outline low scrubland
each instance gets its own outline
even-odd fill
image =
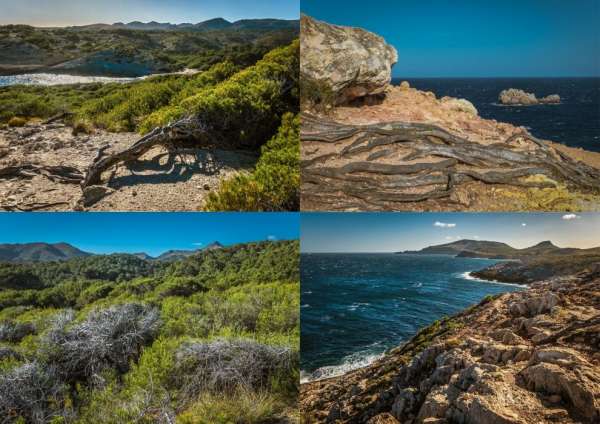
[[[113,132],[138,132],[141,136],[155,129],[185,118],[193,119],[204,128],[205,139],[189,140],[193,146],[251,150],[262,153],[254,173],[240,175],[229,181],[223,181],[221,188],[204,204],[197,207],[209,210],[239,210],[272,211],[297,210],[299,206],[299,174],[298,169],[299,143],[299,42],[295,41],[289,45],[272,50],[250,66],[239,65],[239,61],[223,60],[194,75],[164,75],[124,84],[84,84],[65,86],[16,86],[0,88],[0,122],[8,126],[22,126],[28,121],[39,121],[67,112],[67,123],[73,127],[73,134],[92,133],[97,130]]]
[[[129,255],[102,256],[39,264],[1,264],[0,273],[0,416],[6,423],[173,423],[258,423],[299,420],[296,410],[299,375],[299,246],[297,241],[251,243],[203,252],[172,263],[148,261]]]

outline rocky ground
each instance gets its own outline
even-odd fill
[[[22,175],[17,177],[2,175],[2,170],[14,166],[25,165],[54,166],[72,166],[83,174],[102,148],[107,155],[127,148],[140,137],[134,133],[123,133],[117,134],[98,131],[91,135],[83,134],[73,135],[71,128],[60,123],[46,124],[34,123],[21,128],[0,129],[0,210],[60,210],[65,211],[73,209],[123,211],[160,211],[197,210],[202,204],[208,193],[218,187],[221,180],[243,170],[253,168],[258,156],[251,153],[216,150],[205,150],[189,148],[170,153],[162,148],[154,148],[134,163],[116,168],[112,174],[104,176],[103,185],[99,190],[104,194],[97,202],[84,207],[81,203],[82,191],[79,184],[54,181],[43,174]]]
[[[438,99],[434,93],[419,91],[404,83],[400,87],[388,86],[385,95],[355,101],[351,104],[339,106],[321,114],[322,118],[353,126],[402,122],[418,124],[433,124],[453,134],[484,147],[494,148],[500,144],[513,151],[528,155],[538,150],[537,142],[518,135],[528,132],[523,128],[479,117],[476,109],[468,100],[445,97]],[[551,210],[600,211],[600,196],[596,193],[575,191],[559,180],[548,179],[548,188],[526,187],[529,183],[545,177],[531,175],[525,178],[515,177],[512,184],[502,183],[492,184],[478,180],[464,181],[457,185],[449,196],[411,202],[407,201],[356,202],[357,198],[342,191],[337,192],[335,202],[329,202],[326,198],[334,194],[324,194],[309,178],[304,179],[302,204],[304,210],[336,209],[347,210],[445,210],[450,211],[473,210],[481,211],[532,210]],[[405,160],[413,152],[411,143],[395,144],[391,150],[388,142],[350,155],[348,151],[350,147],[360,142],[360,134],[354,137],[331,143],[302,140],[302,161],[315,169],[326,167],[340,169],[351,163],[363,161],[378,164],[404,164],[413,165],[420,160]],[[550,148],[600,170],[600,153],[589,152],[549,142],[545,142]],[[436,185],[408,187],[403,193],[415,195],[426,192]],[[372,175],[368,177],[384,188],[394,183]],[[469,171],[486,172],[498,170],[492,167],[471,167]],[[420,157],[414,159],[426,159],[429,164],[443,161],[441,157]],[[470,167],[463,164],[455,168],[459,173]],[[307,175],[307,165],[302,174]]]
[[[301,409],[305,423],[358,423],[381,424],[449,423],[524,424],[555,423],[600,423],[600,263],[578,274],[536,282],[527,290],[490,298],[456,316],[437,322],[420,332],[406,344],[389,352],[384,358],[365,368],[331,379],[306,383],[301,386]]]

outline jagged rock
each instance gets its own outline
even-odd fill
[[[342,104],[359,97],[383,93],[391,79],[391,69],[398,59],[397,51],[385,42],[383,38],[365,30],[328,24],[303,15],[301,19],[301,76],[306,83],[313,82],[317,86],[331,91],[335,104]]]
[[[391,414],[387,413],[382,413],[384,414],[379,414],[368,421],[367,420],[367,424],[400,424],[399,421],[394,418]]]
[[[480,304],[466,313],[453,318],[461,321],[456,332],[444,330],[428,341],[429,345],[423,349],[424,335],[434,331],[424,332],[402,346],[393,350],[376,364],[327,381],[309,383],[309,389],[303,388],[303,393],[310,393],[306,400],[300,399],[309,422],[326,423],[328,413],[333,410],[338,412],[339,421],[347,423],[377,422],[368,419],[390,418],[384,414],[390,414],[402,424],[446,423],[469,424],[534,424],[550,422],[569,424],[594,424],[600,422],[600,372],[598,368],[600,341],[600,320],[597,315],[600,305],[600,279],[596,272],[584,271],[573,277],[534,283],[526,290],[502,295],[493,301]],[[513,317],[510,312],[521,308],[523,316]],[[534,340],[543,336],[542,345],[536,346]],[[556,310],[556,303],[560,303],[560,311]]]
[[[508,329],[500,329],[493,331],[490,335],[493,339],[508,345],[521,345],[525,344],[524,339],[516,334],[512,331]]]
[[[545,347],[547,348],[536,349],[533,353],[531,360],[531,364],[550,363],[562,366],[566,366],[574,364],[585,364],[588,362],[575,350],[563,347]]]
[[[536,98],[535,94],[526,92],[518,89],[510,88],[511,89],[503,90],[499,95],[499,100],[502,104],[507,105],[535,105],[539,103],[538,99]]]
[[[439,386],[430,391],[426,397],[418,413],[418,420],[424,420],[427,418],[444,418],[449,407],[450,403],[447,394],[450,386]]]
[[[535,316],[546,312],[550,312],[552,308],[559,304],[560,299],[556,294],[549,292],[541,296],[530,297],[523,301],[514,302],[509,305],[510,314],[516,317],[521,316]]]
[[[399,87],[401,88],[399,89],[406,90],[410,88],[410,85],[408,81],[402,81]]]
[[[593,372],[593,368],[586,366],[580,366],[570,369],[551,363],[540,363],[524,369],[521,373],[525,380],[530,390],[547,394],[555,394],[560,395],[566,400],[571,403],[578,413],[594,422],[600,421],[600,379],[597,372]]]
[[[539,100],[540,103],[547,104],[557,104],[561,102],[561,99],[559,95],[557,94],[552,94],[554,95],[549,95],[540,99]]]
[[[535,94],[526,92],[519,89],[509,88],[511,89],[504,90],[500,93],[499,98],[500,103],[507,105],[519,105],[523,106],[543,104],[556,104],[561,102],[560,95],[554,94],[538,99]]]
[[[477,116],[478,112],[474,105],[469,101],[465,99],[453,98],[445,96],[441,100],[442,106],[450,110],[468,113]]]
[[[396,397],[392,406],[391,412],[394,417],[399,420],[402,421],[410,414],[414,412],[418,402],[417,395],[418,392],[416,388],[409,387],[401,390],[397,397]]]

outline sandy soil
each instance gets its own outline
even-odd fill
[[[221,180],[244,170],[251,170],[258,157],[253,153],[217,150],[181,149],[172,154],[161,148],[155,148],[147,153],[135,163],[115,169],[111,175],[105,175],[103,180],[111,193],[86,210],[95,211],[174,211],[197,210],[203,203],[208,193],[218,187]],[[25,127],[0,130],[0,168],[22,164],[53,165],[66,165],[75,167],[83,173],[92,162],[102,147],[108,146],[106,153],[110,154],[126,148],[140,137],[134,133],[108,133],[99,131],[92,135],[72,135],[70,128],[60,124],[32,124]],[[0,209],[12,210],[29,209],[69,211],[77,208],[77,203],[83,194],[78,184],[56,183],[43,176],[37,175],[29,179],[19,178],[0,178]]]

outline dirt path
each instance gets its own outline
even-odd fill
[[[161,148],[154,148],[135,163],[115,169],[112,175],[104,175],[104,182],[109,189],[108,195],[85,210],[94,211],[174,211],[197,210],[203,203],[208,193],[218,187],[221,179],[229,177],[240,171],[251,170],[258,157],[253,153],[218,150],[182,149],[172,154]],[[110,133],[99,131],[92,135],[72,135],[71,129],[62,124],[33,124],[25,127],[0,130],[0,169],[10,166],[26,164],[50,166],[59,165],[75,167],[83,173],[98,154],[99,149],[105,147],[108,154],[125,149],[138,139],[140,135],[133,133]],[[36,175],[30,178],[0,178],[0,209],[11,210],[27,210],[31,209],[67,211],[80,208],[76,205],[83,194],[78,184],[66,184],[54,182],[42,175]]]

